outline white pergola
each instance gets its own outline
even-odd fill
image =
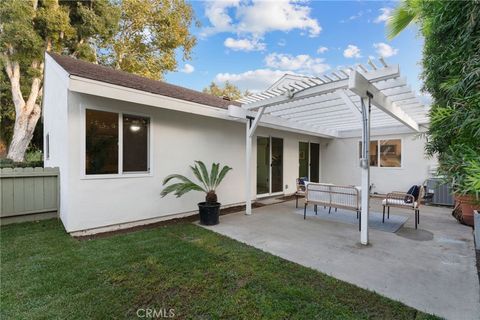
[[[362,140],[362,154],[360,165],[362,172],[361,195],[361,244],[368,244],[369,188],[370,181],[369,158],[370,132],[372,128],[382,130],[402,125],[415,132],[419,132],[419,124],[428,122],[426,108],[407,84],[406,79],[400,77],[399,65],[389,65],[380,57],[381,67],[369,59],[368,66],[360,65],[317,77],[297,77],[287,83],[276,85],[263,92],[245,97],[239,100],[241,107],[229,106],[229,116],[246,119],[246,215],[251,214],[251,181],[252,139],[258,125],[306,133],[322,137],[337,138],[351,136],[352,132],[361,132]]]

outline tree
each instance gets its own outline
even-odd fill
[[[23,161],[26,150],[31,140],[36,125],[41,115],[41,100],[43,88],[43,71],[44,67],[43,56],[44,51],[54,51],[60,53],[70,53],[82,58],[94,52],[94,41],[103,37],[115,26],[110,23],[116,22],[114,18],[118,10],[106,0],[76,2],[53,0],[36,1],[13,0],[0,2],[0,45],[2,65],[8,77],[15,114],[14,132],[10,144],[7,157],[18,162]],[[76,23],[71,23],[72,18],[77,18]],[[98,8],[104,8],[99,12]]]
[[[430,111],[430,125],[427,133],[428,137],[426,148],[427,154],[431,156],[436,155],[439,161],[439,173],[451,182],[456,193],[480,195],[480,5],[480,1],[449,1],[407,0],[400,4],[388,24],[389,32],[392,36],[397,34],[412,22],[417,23],[425,40],[423,51],[422,66],[423,90],[430,93],[432,97],[432,103]]]
[[[227,98],[233,101],[236,100],[240,99],[242,97],[250,94],[248,90],[243,93],[241,91],[239,88],[232,84],[228,81],[226,81],[224,87],[219,86],[215,82],[211,82],[209,86],[208,87],[203,89],[203,92],[206,93],[214,95],[218,97],[225,98]]]
[[[196,38],[189,31],[190,25],[195,21],[192,7],[183,0],[123,0],[121,4],[121,20],[118,33],[109,49],[109,53],[103,57],[104,61],[109,61],[114,68],[133,73],[154,79],[162,79],[166,71],[174,71],[177,67],[177,49],[182,48],[182,60],[190,59],[192,49],[196,43]]]
[[[22,161],[41,113],[41,102],[43,83],[43,51],[51,51],[106,65],[129,72],[156,79],[162,78],[165,72],[175,70],[177,65],[177,49],[182,49],[184,60],[189,58],[197,39],[189,33],[189,27],[194,20],[193,9],[183,0],[85,0],[81,1],[61,0],[10,0],[0,2],[0,54],[2,65],[7,75],[12,98],[9,107],[15,110],[15,123],[7,157],[15,161]],[[11,113],[2,106],[2,117]],[[5,96],[2,91],[2,103]]]

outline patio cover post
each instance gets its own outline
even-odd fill
[[[371,101],[372,96],[371,93],[367,92],[367,97],[361,97],[362,117],[362,150],[361,169],[362,167],[361,198],[361,244],[366,245],[368,244],[369,239],[368,220],[369,216],[370,172],[369,166],[370,152],[370,123]]]
[[[252,211],[251,188],[251,164],[252,142],[252,138],[250,135],[250,130],[252,123],[252,117],[247,116],[246,129],[246,183],[245,187],[246,207],[246,215],[250,215]]]
[[[250,215],[252,211],[251,187],[252,179],[251,167],[252,153],[252,141],[254,133],[264,112],[265,107],[260,107],[255,117],[250,116],[246,116],[247,121],[246,124],[246,184],[245,188],[246,204],[246,215]]]

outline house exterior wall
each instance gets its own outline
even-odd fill
[[[43,119],[44,163],[44,167],[59,167],[60,194],[59,213],[62,220],[66,223],[68,219],[68,180],[69,158],[67,133],[69,129],[68,126],[68,116],[66,107],[68,103],[68,81],[69,77],[65,70],[58,66],[49,55],[45,55],[45,69],[49,71],[45,73],[42,115]]]
[[[406,133],[402,134],[375,136],[371,136],[371,140],[402,139],[402,168],[370,167],[370,183],[374,185],[372,191],[382,194],[394,191],[407,191],[409,187],[415,184],[422,184],[429,176],[429,169],[436,165],[436,159],[430,159],[425,156],[425,137],[421,136],[417,133]],[[357,138],[350,138],[329,140],[321,146],[323,150],[322,154],[321,167],[323,174],[322,181],[330,183],[345,185],[361,185],[361,172],[359,164],[359,142],[361,138]]]
[[[196,160],[201,160],[208,164],[216,161],[230,166],[234,169],[229,173],[217,191],[219,198],[223,205],[232,205],[244,202],[245,178],[245,123],[202,116],[89,95],[70,92],[68,99],[68,143],[63,144],[68,151],[68,194],[64,195],[67,206],[68,217],[63,221],[67,231],[71,232],[138,221],[151,222],[153,219],[197,211],[196,203],[204,201],[204,195],[197,192],[188,193],[180,199],[170,195],[161,199],[162,181],[168,174],[177,173],[194,178],[188,167]],[[84,108],[102,109],[108,111],[145,115],[150,117],[151,171],[149,175],[92,178],[84,175]],[[298,141],[321,142],[320,138],[265,128],[258,128],[257,135],[278,137],[284,139],[284,192],[288,194],[295,192],[295,179],[298,174]],[[253,146],[252,168],[256,168],[256,136]],[[255,177],[256,171],[252,172],[252,193],[256,193]],[[168,107],[169,100],[165,99],[165,106]]]

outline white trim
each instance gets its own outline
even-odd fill
[[[108,179],[121,179],[132,178],[153,177],[153,133],[152,116],[148,114],[136,112],[124,111],[126,110],[110,107],[106,107],[89,104],[80,103],[80,139],[81,143],[80,162],[80,179],[83,180]],[[86,174],[86,109],[114,113],[118,115],[118,173],[114,174]],[[148,171],[142,172],[123,172],[123,115],[130,115],[148,118],[149,122],[147,136],[147,154],[148,152],[147,163]]]
[[[228,120],[232,120],[228,115],[227,109],[220,108],[201,104],[185,100],[178,99],[121,86],[71,75],[69,76],[69,90],[75,92],[83,93],[97,96],[130,102],[137,104],[143,104],[149,106],[195,114]]]

